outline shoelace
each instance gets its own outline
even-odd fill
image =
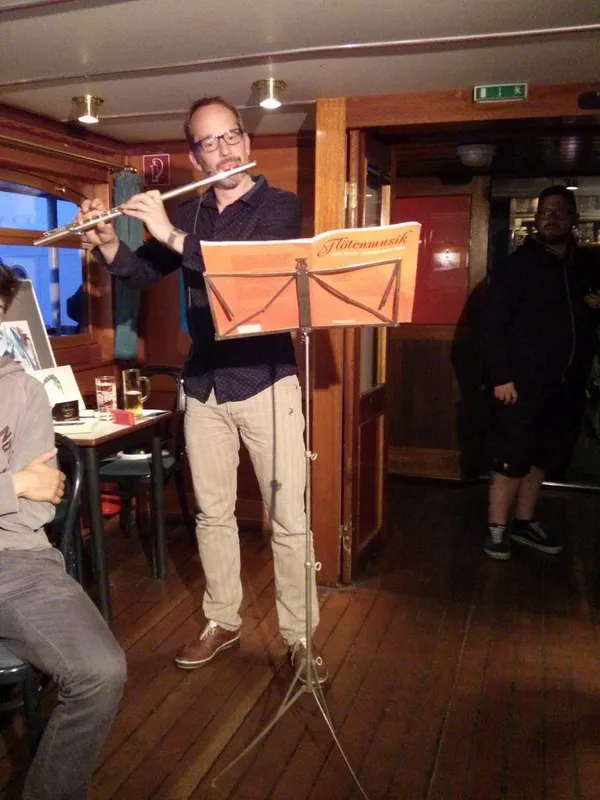
[[[490,525],[489,530],[490,534],[493,544],[497,545],[502,543],[506,529],[506,527],[502,525]]]
[[[298,641],[293,645],[292,650],[292,659],[296,659],[299,650],[302,656],[306,657],[306,646],[302,642]],[[317,654],[316,658],[314,655],[312,660],[314,665],[322,666],[323,660],[321,656]],[[315,653],[314,648],[312,648],[312,652]]]
[[[209,621],[205,627],[205,628],[200,636],[200,640],[201,640],[207,637],[214,629],[218,627],[218,626],[215,622],[211,621],[210,622]]]
[[[528,527],[532,531],[542,540],[546,540],[547,538],[546,534],[542,527],[540,523],[536,521],[530,522]]]

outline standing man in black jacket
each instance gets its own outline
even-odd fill
[[[598,270],[589,254],[575,245],[573,230],[578,218],[574,194],[562,185],[547,187],[539,196],[535,219],[536,230],[491,277],[483,319],[482,346],[488,380],[493,390],[493,408],[487,443],[492,472],[489,494],[488,527],[483,550],[492,558],[504,560],[510,557],[509,538],[545,553],[558,554],[564,549],[561,540],[541,527],[534,514],[543,479],[561,479],[567,467],[582,417],[585,385],[596,346],[597,309],[600,305],[600,298],[595,290],[600,284]],[[516,503],[514,523],[509,537],[509,516],[512,504]]]
[[[216,341],[203,274],[202,240],[229,241],[290,239],[300,236],[301,210],[297,195],[268,186],[265,176],[252,177],[246,172],[227,177],[199,197],[180,204],[170,220],[157,190],[136,195],[121,207],[124,213],[142,220],[152,237],[134,253],[117,238],[112,225],[102,223],[82,236],[83,246],[94,247],[113,275],[135,286],[145,287],[181,267],[188,298],[188,325],[193,344],[183,373],[186,396],[185,431],[187,450],[198,508],[196,532],[206,583],[203,607],[207,623],[202,633],[176,656],[175,664],[182,669],[197,669],[240,640],[242,590],[238,531],[234,513],[240,436],[248,448],[271,524],[279,629],[288,648],[292,666],[302,679],[306,663],[305,538],[306,520],[304,502],[306,471],[302,402],[292,341],[289,333]],[[218,96],[199,99],[190,109],[185,126],[191,164],[209,176],[249,163],[250,145],[237,109]],[[83,202],[79,219],[104,211],[100,200]],[[314,676],[323,684],[328,671],[314,649]],[[314,630],[319,620],[314,571],[311,586]]]

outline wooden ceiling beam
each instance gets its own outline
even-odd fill
[[[477,103],[473,101],[473,88],[376,96],[348,97],[346,101],[347,128],[364,128],[397,125],[421,125],[427,123],[471,122],[479,120],[523,119],[589,115],[590,111],[579,108],[579,95],[585,92],[598,91],[598,86],[590,83],[551,85],[529,85],[526,100],[490,103]]]

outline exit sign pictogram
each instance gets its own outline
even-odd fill
[[[526,99],[527,95],[527,83],[519,83],[515,84],[503,84],[474,86],[473,96],[474,102],[491,102],[521,100]]]

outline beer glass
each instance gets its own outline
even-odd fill
[[[150,382],[148,378],[141,375],[140,370],[134,368],[122,370],[123,394],[123,399],[124,409],[133,412],[136,417],[141,417],[143,413],[143,404],[148,398],[150,394]]]

